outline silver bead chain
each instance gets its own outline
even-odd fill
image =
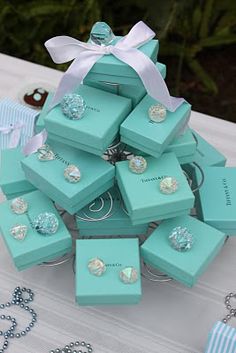
[[[83,341],[75,341],[77,342],[72,342],[67,345],[63,348],[57,348],[53,350],[49,350],[51,351],[48,353],[92,353],[93,351],[92,345]]]
[[[223,323],[227,323],[231,318],[236,317],[236,307],[234,308],[232,307],[231,300],[232,298],[236,298],[236,293],[231,293],[233,292],[229,293],[225,298],[225,301],[224,301],[226,309],[228,310],[228,313],[222,320]]]

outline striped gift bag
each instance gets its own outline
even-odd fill
[[[0,150],[3,149],[14,148],[18,146],[24,146],[34,134],[34,130],[35,120],[39,112],[12,100],[8,98],[3,98],[5,99],[0,100]]]
[[[207,345],[205,352],[206,353],[236,353],[236,329],[220,321],[218,321],[213,327],[210,333],[209,333]]]

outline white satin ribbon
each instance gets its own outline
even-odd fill
[[[120,60],[133,68],[137,73],[146,89],[147,93],[157,101],[163,104],[169,111],[173,112],[183,103],[184,99],[180,98],[171,97],[165,82],[160,73],[156,68],[155,64],[143,53],[137,48],[150,41],[156,34],[143,22],[141,21],[132,27],[129,33],[120,40],[114,45],[105,46],[89,43],[85,43],[68,36],[57,36],[45,42],[45,45],[53,61],[58,64],[67,62],[73,60],[72,64],[64,74],[61,80],[51,103],[51,108],[58,104],[66,93],[73,92],[76,87],[83,82],[83,80],[96,62],[104,55],[113,55]]]
[[[45,144],[48,135],[46,129],[43,129],[41,132],[36,135],[33,136],[24,147],[22,151],[25,156],[27,156],[33,153],[37,152],[37,151],[41,146]]]
[[[7,134],[11,133],[10,142],[9,140],[8,148],[13,148],[17,147],[20,141],[21,133],[23,127],[25,127],[25,124],[21,122],[17,122],[17,123],[10,125],[6,127],[0,126],[0,132],[3,134]]]

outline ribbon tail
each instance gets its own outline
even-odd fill
[[[47,138],[47,132],[44,128],[39,134],[33,136],[24,147],[23,149],[23,153],[26,157],[27,156],[33,153],[37,152],[38,149],[46,142]]]
[[[12,131],[10,139],[8,146],[8,148],[13,148],[17,147],[20,141],[21,133],[21,131],[22,127],[17,127],[19,128],[16,128]]]
[[[145,88],[148,94],[157,101],[164,105],[169,111],[174,112],[185,100],[182,98],[171,97],[166,84],[160,73],[156,68],[153,62],[144,54],[140,51],[134,48],[131,48],[124,50],[114,47],[112,52],[116,57],[130,66],[136,71],[142,81]]]
[[[103,55],[99,53],[88,51],[81,53],[73,62],[68,69],[64,74],[61,80],[53,98],[49,109],[51,109],[61,102],[62,99],[66,93],[70,93],[74,91],[76,87],[80,85],[85,77],[93,66]]]

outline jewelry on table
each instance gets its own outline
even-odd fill
[[[101,45],[106,46],[110,44],[111,44],[115,37],[111,28],[106,22],[96,22],[93,26],[90,33],[90,39],[93,44]]]
[[[149,110],[148,108],[148,113],[150,120],[156,123],[160,123],[164,121],[166,118],[166,109],[163,105],[158,103],[158,104],[150,106]]]
[[[178,251],[180,252],[184,252],[188,251],[192,248],[194,240],[192,235],[186,227],[183,227],[179,226],[174,228],[169,236],[169,240],[172,247],[173,248]]]
[[[130,171],[137,174],[141,174],[145,171],[147,167],[147,163],[144,157],[140,156],[135,156],[129,160],[129,167]]]
[[[11,301],[10,301],[5,304],[0,304],[0,310],[6,309],[4,310],[6,310],[12,306],[16,305],[30,313],[32,317],[31,321],[25,329],[19,332],[15,333],[15,331],[17,324],[16,319],[10,316],[2,315],[1,314],[0,319],[7,320],[11,321],[12,325],[6,332],[0,331],[0,336],[4,336],[5,340],[2,349],[0,349],[0,353],[2,353],[8,348],[9,342],[8,340],[14,338],[20,338],[26,336],[31,330],[34,326],[37,321],[37,315],[35,311],[27,305],[25,305],[31,302],[32,302],[34,298],[34,294],[32,290],[31,289],[16,287],[13,293],[13,295]],[[24,296],[25,292],[28,296],[28,298],[25,298]]]
[[[133,267],[129,266],[124,268],[119,272],[119,277],[121,281],[125,284],[132,284],[136,282],[137,282],[138,278],[138,273],[136,269]]]
[[[160,191],[164,194],[171,194],[176,192],[178,188],[178,183],[176,179],[172,177],[165,177],[165,178],[161,180],[159,185]]]
[[[92,345],[83,341],[76,341],[70,343],[63,348],[57,348],[53,350],[50,350],[49,353],[92,353],[93,351]],[[84,351],[85,348],[87,350],[85,351]],[[84,350],[82,351],[81,349],[82,349]]]
[[[103,260],[102,260],[97,257],[90,260],[89,260],[88,264],[88,268],[90,273],[95,276],[101,276],[105,273],[106,269],[106,266]]]
[[[64,179],[71,183],[76,183],[80,181],[81,177],[81,173],[78,167],[66,161],[64,158],[53,152],[53,151],[48,144],[43,144],[37,151],[38,155],[38,159],[43,162],[51,161],[53,160],[57,160],[67,165],[67,166],[64,170]]]
[[[63,98],[61,102],[61,109],[64,115],[71,120],[80,120],[83,116],[85,112],[86,108],[86,104],[82,96],[78,94],[72,93],[70,94],[66,94]]]
[[[222,320],[223,323],[227,323],[232,317],[236,317],[236,307],[234,308],[233,308],[231,303],[231,299],[234,298],[236,299],[236,293],[234,293],[230,292],[227,296],[226,294],[225,301],[224,301],[227,311],[228,309],[229,314],[226,315]]]
[[[32,220],[28,212],[28,205],[27,201],[22,198],[17,198],[12,200],[10,207],[13,213],[21,214],[25,213],[27,217],[32,228],[36,230],[40,234],[45,235],[49,235],[54,234],[58,230],[59,224],[58,219],[54,213],[50,212],[45,212],[41,213]],[[11,235],[17,240],[24,240],[27,234],[28,228],[25,224],[15,224],[10,230]]]

